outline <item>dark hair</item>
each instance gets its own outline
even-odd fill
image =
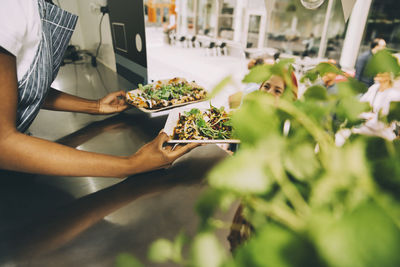
[[[257,58],[255,61],[254,66],[261,65],[263,65],[265,63],[264,58]]]
[[[280,55],[280,52],[276,52],[273,56],[275,62],[277,59],[279,59]]]
[[[51,0],[44,0],[44,1],[49,3],[53,5],[54,5],[53,1]]]
[[[376,38],[372,40],[370,46],[371,49],[373,49],[377,46],[378,46],[380,41],[384,39],[381,38]]]

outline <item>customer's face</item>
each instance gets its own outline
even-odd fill
[[[375,81],[380,83],[381,84],[387,83],[391,81],[391,77],[390,73],[380,73],[376,75],[374,79]]]
[[[375,53],[386,48],[386,44],[385,40],[381,39],[380,39],[377,46],[374,48],[372,52]]]
[[[267,92],[277,97],[280,97],[283,93],[285,89],[285,84],[283,78],[279,76],[273,75],[272,75],[269,80],[265,81],[262,85],[261,84],[260,91]]]
[[[381,39],[378,44],[378,51],[383,49],[386,48],[386,44],[385,40]]]

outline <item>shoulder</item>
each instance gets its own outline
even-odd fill
[[[365,94],[370,94],[374,93],[379,89],[380,85],[379,83],[374,83],[373,85],[369,87],[367,93]]]
[[[14,21],[18,18],[30,19],[32,17],[32,13],[33,13],[37,12],[38,8],[38,0],[2,0],[2,8],[0,9],[0,13],[4,19],[5,18],[12,20],[13,21]]]
[[[359,64],[358,65],[366,62],[372,55],[370,52],[371,51],[367,51],[363,53],[357,58],[357,63],[355,64]]]
[[[390,97],[391,101],[400,101],[400,88],[398,88],[392,87],[394,88],[390,88],[388,91],[389,94],[387,95]]]
[[[361,60],[365,60],[364,61],[369,59],[372,55],[373,54],[369,51],[365,51],[367,52],[362,53],[360,57]]]
[[[2,0],[2,6],[0,9],[0,46],[2,46],[7,50],[15,55],[27,36],[36,33],[31,31],[40,24],[40,19],[38,9],[38,0]]]
[[[363,102],[367,102],[371,101],[374,97],[376,93],[379,88],[380,85],[377,83],[376,83],[371,86],[370,86],[368,90],[365,94],[361,96],[360,101]]]

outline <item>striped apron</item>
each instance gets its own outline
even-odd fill
[[[42,36],[34,59],[28,71],[18,82],[18,95],[17,118],[16,124],[18,131],[25,132],[29,127],[38,113],[49,91],[51,85],[57,75],[59,69],[65,52],[77,21],[77,16],[71,14],[54,5],[48,3],[43,0],[37,0],[42,29]]]

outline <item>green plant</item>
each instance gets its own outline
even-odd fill
[[[339,85],[338,96],[328,96],[320,85],[312,87],[301,100],[293,102],[290,97],[284,97],[278,101],[271,96],[257,92],[247,96],[241,108],[232,116],[232,123],[241,142],[239,151],[212,170],[208,177],[209,189],[199,200],[196,209],[200,218],[199,233],[190,244],[192,254],[187,260],[181,260],[182,241],[163,258],[187,266],[350,266],[400,266],[400,193],[400,145],[397,141],[391,142],[377,137],[351,136],[342,147],[336,147],[334,137],[336,132],[345,127],[352,127],[360,123],[357,115],[369,108],[357,100],[356,96],[363,88],[355,81],[351,79]],[[231,254],[223,249],[213,234],[216,229],[230,227],[231,223],[218,220],[212,217],[216,210],[226,210],[238,199],[244,208],[243,216],[248,220],[254,229],[249,240]],[[281,75],[290,89],[293,85],[288,70],[291,61],[282,61],[272,67],[264,66],[255,68],[245,78],[245,82],[258,82],[266,79],[273,74]],[[313,80],[327,72],[339,71],[323,63],[307,74],[304,79]],[[284,121],[290,121],[291,125],[288,135],[282,132]],[[152,249],[154,256],[159,253],[156,242]],[[396,115],[399,110],[398,106],[393,106]],[[380,64],[385,64],[385,60],[379,59]]]

